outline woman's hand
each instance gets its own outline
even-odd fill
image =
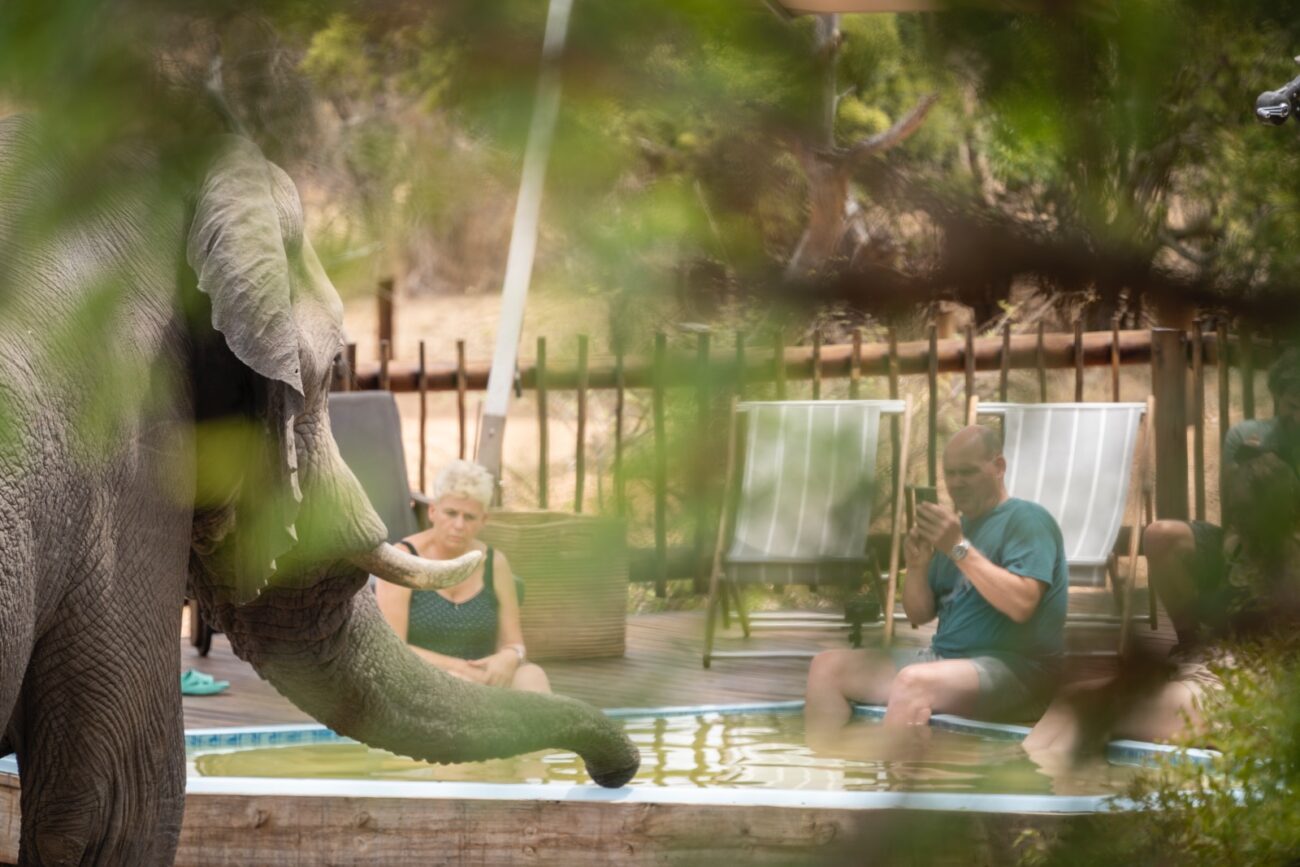
[[[484,685],[489,684],[487,671],[477,665],[478,661],[457,660],[444,669],[452,676],[468,682]]]
[[[469,665],[484,677],[483,683],[491,686],[506,687],[511,685],[515,673],[519,665],[518,655],[512,649],[505,649],[485,658],[470,661]]]

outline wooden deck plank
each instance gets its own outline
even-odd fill
[[[689,611],[642,615],[628,618],[627,655],[620,658],[543,662],[555,691],[604,707],[653,707],[802,699],[808,664],[806,659],[715,660],[711,670],[701,668],[703,611]],[[231,682],[230,690],[217,696],[184,697],[185,726],[191,728],[309,722],[309,718],[258,677],[251,667],[234,656],[224,636],[217,635],[209,658],[200,658],[184,639],[180,651],[182,668],[194,667]],[[789,648],[815,650],[848,646],[844,633],[771,630],[747,642],[733,623],[732,629],[719,632],[717,650]],[[1166,653],[1174,638],[1162,610],[1160,631],[1152,632],[1144,624],[1133,627],[1137,644],[1156,653]],[[1100,591],[1074,591],[1072,610],[1105,612],[1110,598]],[[1080,649],[1100,649],[1113,640],[1113,631],[1072,632],[1071,646]],[[1113,660],[1086,659],[1070,665],[1071,678],[1097,676],[1113,670]],[[895,639],[902,647],[928,644],[934,627],[915,629],[901,628]],[[1144,610],[1145,600],[1138,599],[1134,610]]]

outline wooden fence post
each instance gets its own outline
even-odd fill
[[[777,400],[786,400],[786,382],[785,349],[783,334],[778,326],[774,333],[773,340],[773,352],[774,374]]]
[[[1112,338],[1110,362],[1111,363],[1112,397],[1113,402],[1120,402],[1121,398],[1120,365],[1121,358],[1119,344],[1120,340],[1119,336],[1120,314],[1116,313],[1112,318]]]
[[[625,483],[623,465],[623,435],[625,404],[624,348],[621,341],[616,341],[615,352],[615,366],[614,377],[616,394],[615,399],[614,466],[614,491],[616,511],[621,518],[626,515]]]
[[[900,450],[900,417],[896,414],[890,414],[891,445],[891,503],[896,502],[900,476],[901,459]],[[899,367],[897,341],[897,335],[894,326],[890,325],[887,329],[888,361],[888,392],[890,400],[897,400],[899,396]],[[858,330],[855,351],[859,368],[861,351],[860,330]],[[891,534],[894,530],[896,514],[891,508]]]
[[[1194,515],[1197,520],[1205,520],[1206,504],[1204,405],[1204,338],[1202,321],[1198,317],[1193,323],[1192,364],[1192,390],[1193,404],[1192,409],[1194,429],[1193,466]]]
[[[811,375],[812,383],[811,388],[813,400],[819,400],[821,396],[821,354],[822,338],[819,330],[814,332],[813,339],[811,361]]]
[[[736,368],[734,388],[735,397],[738,402],[743,401],[746,381],[746,341],[745,334],[738,330],[735,336],[735,364]]]
[[[1011,347],[1011,324],[1008,320],[1003,326],[1002,333],[1002,346],[1000,360],[999,396],[1000,402],[1006,402],[1008,398],[1008,391]]]
[[[547,378],[547,358],[546,337],[538,336],[535,367],[535,385],[537,393],[538,433],[539,458],[538,471],[538,500],[540,509],[547,509],[549,505],[549,428]]]
[[[459,455],[461,459],[465,459],[467,450],[467,420],[466,397],[468,380],[466,362],[466,348],[464,340],[457,340],[456,345],[457,362],[456,377],[459,441]]]
[[[1220,446],[1222,444],[1230,427],[1230,349],[1227,325],[1221,320],[1217,325],[1216,332],[1216,369],[1218,385],[1219,431]]]
[[[1187,370],[1186,339],[1182,329],[1152,328],[1151,376],[1152,390],[1155,397],[1156,469],[1156,508],[1157,518],[1188,520],[1188,475],[1186,394]]]
[[[1039,384],[1039,397],[1040,403],[1046,403],[1048,395],[1045,356],[1045,324],[1040,318],[1037,327],[1036,362]]]
[[[417,388],[419,395],[419,488],[422,493],[427,493],[426,479],[427,447],[427,387],[426,342],[422,338],[419,342],[419,363],[417,375]]]
[[[1242,387],[1242,404],[1243,418],[1249,420],[1255,418],[1255,387],[1254,340],[1253,329],[1248,325],[1243,325],[1239,337],[1241,349],[1241,365],[1240,372]]]
[[[666,335],[661,331],[655,336],[654,358],[653,417],[655,463],[654,468],[654,522],[655,544],[655,595],[661,598],[666,596],[667,565],[666,516],[667,453],[665,421]]]
[[[1081,312],[1074,324],[1074,351],[1075,373],[1074,401],[1078,403],[1084,401],[1084,363],[1083,340],[1083,316]]]
[[[975,372],[974,323],[968,323],[965,329],[964,369],[965,407],[965,417],[970,418],[971,410],[976,395]]]
[[[928,383],[929,405],[927,454],[928,462],[928,484],[933,487],[937,485],[937,425],[938,407],[937,384],[938,357],[937,346],[937,325],[932,322],[929,327]]]
[[[852,350],[850,360],[849,385],[848,390],[849,398],[855,400],[859,397],[860,390],[862,343],[862,332],[860,328],[854,328],[852,335]]]
[[[575,488],[574,511],[578,514],[582,514],[585,489],[585,449],[587,410],[588,366],[589,337],[582,333],[578,338],[578,352],[576,393],[577,403],[577,427],[575,449]]]
[[[715,443],[709,435],[710,423],[710,333],[701,331],[697,336],[697,347],[696,358],[698,381],[697,386],[697,427],[694,448],[695,535],[693,568],[694,592],[703,594],[708,590],[707,562],[706,558],[709,517],[711,504],[709,494],[710,465],[716,458]]]
[[[394,281],[391,277],[379,280],[377,291],[377,342],[381,347],[386,340],[395,356],[396,355],[394,329],[395,308]]]

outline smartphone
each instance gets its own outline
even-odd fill
[[[909,529],[916,525],[916,512],[920,503],[928,502],[934,504],[938,504],[938,497],[937,488],[932,486],[910,485],[906,488],[908,500]]]

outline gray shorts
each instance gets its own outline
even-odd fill
[[[985,655],[965,658],[976,667],[979,679],[979,693],[973,715],[981,719],[1007,721],[1035,721],[1041,717],[1051,699],[1050,690],[1041,688],[1035,689],[1020,676],[1000,657]],[[891,650],[890,654],[898,670],[913,664],[943,661],[951,658],[940,656],[932,647]]]

